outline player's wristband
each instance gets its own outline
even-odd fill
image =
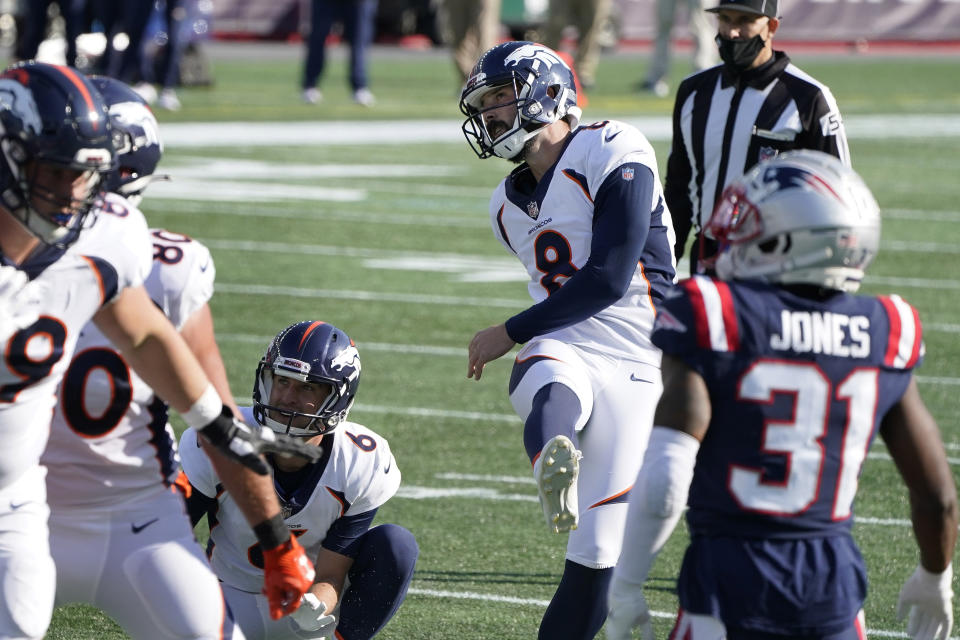
[[[259,543],[264,551],[268,551],[276,548],[287,542],[290,538],[291,534],[287,528],[281,515],[277,513],[275,516],[254,526],[253,530]]]
[[[197,430],[201,430],[219,417],[223,407],[222,401],[213,384],[209,384],[203,393],[185,413],[181,414],[183,419],[188,426]]]

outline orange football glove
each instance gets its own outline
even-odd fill
[[[315,576],[314,567],[303,548],[292,535],[287,542],[273,549],[264,551],[264,585],[263,592],[268,598],[270,614],[273,619],[278,619],[293,612],[298,608],[302,596],[312,584]]]

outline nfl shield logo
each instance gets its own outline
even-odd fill
[[[634,169],[631,167],[623,167],[621,170],[622,179],[626,181],[632,181],[634,178]]]
[[[758,162],[764,161],[774,157],[778,155],[778,150],[768,146],[764,146],[759,148],[759,157]]]
[[[536,201],[530,201],[527,205],[527,214],[531,219],[536,220],[540,214],[538,205]]]

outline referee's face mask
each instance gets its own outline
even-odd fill
[[[759,33],[751,38],[745,40],[725,38],[719,34],[715,38],[718,47],[720,58],[729,70],[738,74],[751,67],[752,63],[763,49],[766,42]]]

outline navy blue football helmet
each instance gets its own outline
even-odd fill
[[[147,102],[124,82],[105,76],[90,76],[90,80],[99,91],[107,106],[111,124],[114,130],[114,137],[117,155],[117,167],[108,173],[103,186],[104,190],[120,194],[138,206],[142,198],[142,193],[153,180],[167,177],[153,175],[164,151],[157,121]]]
[[[258,366],[253,392],[253,414],[258,423],[285,435],[310,437],[333,431],[346,417],[353,404],[358,387],[361,370],[360,358],[354,342],[338,327],[319,321],[302,321],[285,328],[273,339]],[[306,414],[269,405],[274,376],[283,376],[303,382],[322,383],[330,386],[331,392],[314,414]],[[293,427],[293,420],[299,417],[311,418],[310,423],[304,427]]]
[[[36,237],[48,244],[64,248],[76,239],[98,195],[103,174],[116,166],[116,156],[106,107],[99,93],[85,76],[72,68],[29,61],[10,66],[0,77],[0,203]],[[83,172],[85,187],[83,197],[55,193],[35,180],[37,168],[41,163]],[[53,204],[60,213],[42,214],[35,209],[37,200]]]
[[[516,158],[521,152],[525,142],[539,133],[544,127],[566,116],[571,119],[571,127],[575,127],[580,119],[574,76],[569,66],[553,50],[530,41],[504,43],[493,47],[483,54],[471,72],[461,93],[460,110],[466,117],[462,128],[468,142],[480,159],[495,155],[508,159]],[[509,104],[516,105],[517,111],[514,121],[507,131],[493,137],[488,130],[484,115],[493,109],[504,107],[502,103],[483,108],[482,99],[491,91],[506,86],[510,86],[515,98]]]

